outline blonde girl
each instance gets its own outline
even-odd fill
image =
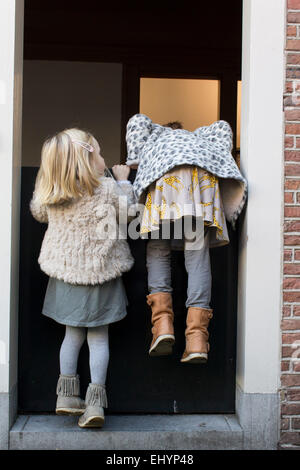
[[[104,422],[104,407],[108,407],[105,384],[109,358],[108,325],[120,320],[126,316],[127,299],[122,280],[122,273],[129,270],[134,262],[126,240],[118,236],[118,228],[117,215],[125,211],[133,201],[132,185],[128,180],[129,168],[124,165],[114,165],[113,170],[116,181],[112,178],[104,176],[106,166],[97,141],[90,133],[77,129],[67,129],[46,140],[42,148],[41,165],[37,176],[34,193],[30,205],[31,212],[37,220],[48,224],[38,260],[41,268],[49,277],[42,313],[67,327],[60,351],[60,374],[57,386],[56,414],[81,415],[78,423],[80,427],[101,427]],[[91,380],[86,393],[85,402],[80,398],[80,388],[77,366],[79,352],[86,338],[88,343],[90,356],[89,361]]]

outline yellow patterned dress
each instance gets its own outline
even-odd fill
[[[141,227],[140,232],[142,237],[148,237],[148,233],[159,229],[161,220],[169,220],[174,221],[184,216],[191,216],[203,218],[204,224],[210,227],[210,247],[222,246],[229,243],[229,239],[223,206],[220,191],[218,177],[197,166],[184,165],[175,168],[161,177],[150,186],[146,197],[144,210],[142,216]]]

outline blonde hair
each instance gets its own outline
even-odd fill
[[[93,136],[87,132],[74,128],[67,129],[47,139],[43,145],[41,155],[41,165],[37,177],[35,187],[35,194],[40,203],[49,205],[62,203],[82,196],[86,190],[91,196],[98,185],[99,187],[99,176],[96,169],[93,164],[96,150],[97,142]],[[71,142],[75,140],[83,142],[93,145],[94,151],[90,152],[77,143]]]

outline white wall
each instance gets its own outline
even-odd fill
[[[240,148],[240,128],[241,110],[241,98],[242,86],[242,82],[240,81],[238,81],[237,92],[237,121],[236,126],[237,124],[236,133],[236,147],[239,148]]]
[[[74,126],[89,130],[98,140],[108,166],[120,162],[122,69],[122,64],[69,62],[59,61],[26,61],[24,63],[23,110],[23,145],[22,166],[39,166],[42,142],[50,135],[65,128]]]
[[[23,36],[23,0],[1,0],[0,5],[0,138],[0,156],[1,178],[0,205],[1,220],[0,241],[0,373],[0,393],[10,391],[17,381],[17,337],[18,291],[18,276],[19,218],[20,180],[21,156],[21,129],[22,95]]]
[[[282,106],[285,67],[284,56],[285,34],[285,0],[244,0],[243,5],[242,91],[241,114],[241,170],[248,180],[249,186],[249,195],[247,211],[240,242],[238,293],[237,371],[237,383],[245,393],[274,393],[278,390],[280,373],[280,339],[282,256],[283,186],[283,161],[284,119]],[[272,24],[266,34],[266,25],[270,23],[270,17]]]

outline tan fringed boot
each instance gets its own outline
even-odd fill
[[[86,395],[85,401],[86,405],[86,409],[83,415],[79,418],[78,425],[82,428],[89,428],[102,427],[105,421],[104,412],[103,408],[108,406],[107,401],[106,389],[105,385],[90,383],[87,390]]]
[[[209,335],[207,328],[210,320],[213,316],[213,310],[196,307],[189,307],[188,310],[186,322],[187,327],[185,332],[186,342],[186,347],[180,362],[191,363],[203,363],[207,362],[209,349],[209,345],[208,341]]]
[[[85,410],[85,405],[84,401],[80,397],[80,390],[79,377],[78,375],[74,376],[64,375],[60,374],[57,385],[56,393],[58,394],[56,405],[56,414],[61,415],[81,415]]]
[[[159,292],[157,293],[149,294],[147,297],[147,303],[151,306],[152,314],[151,320],[152,324],[152,332],[153,336],[149,351],[149,355],[152,356],[168,355],[172,353],[172,347],[175,341],[173,322],[174,316],[172,305],[172,297],[170,293],[164,292]]]

